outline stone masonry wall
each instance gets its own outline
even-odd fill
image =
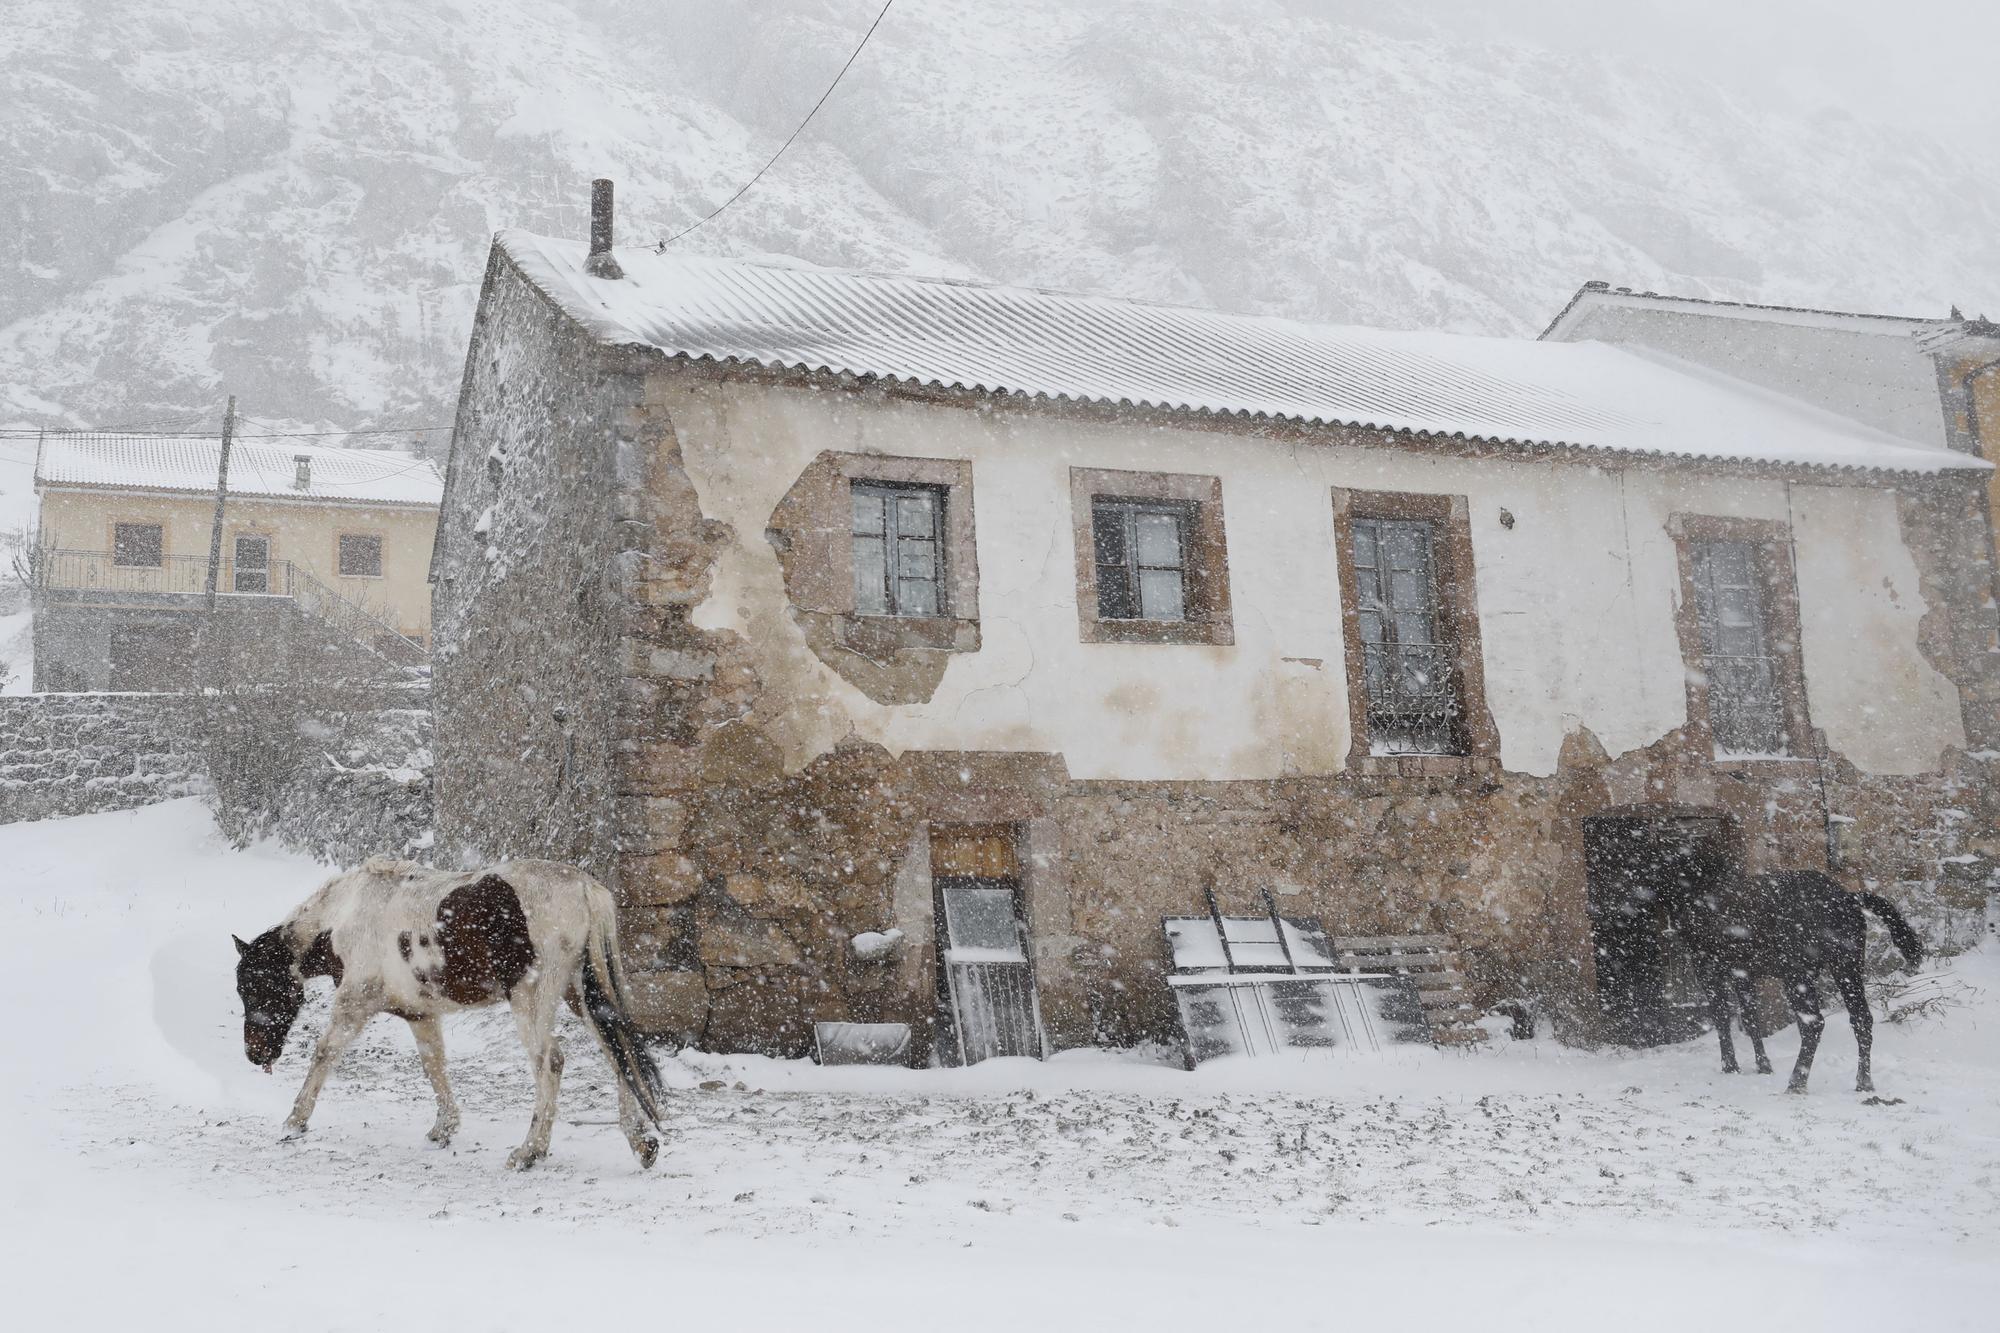
[[[434,657],[440,856],[447,861],[533,855],[574,862],[602,875],[612,869],[615,790],[609,758],[618,701],[614,665],[624,613],[626,528],[613,509],[621,468],[631,467],[620,406],[637,397],[641,381],[576,332],[506,261],[496,255],[471,346],[441,518],[436,572]]]
[[[1321,917],[1335,933],[1449,932],[1461,942],[1478,1004],[1525,996],[1552,1013],[1565,1037],[1589,1040],[1596,1022],[1581,821],[1603,813],[1708,813],[1727,819],[1746,868],[1826,867],[1887,892],[1945,935],[1992,878],[1995,852],[1986,752],[1994,746],[1995,672],[1984,540],[1973,482],[1914,485],[1901,499],[1905,534],[1925,582],[1924,655],[1960,689],[1970,744],[1935,773],[1897,778],[1863,774],[1839,757],[1721,762],[1682,730],[1612,759],[1587,730],[1571,732],[1553,777],[1532,777],[1478,762],[1375,764],[1327,778],[1220,782],[1075,782],[1057,754],[890,752],[851,741],[790,774],[755,720],[763,687],[741,634],[700,628],[688,613],[704,599],[716,553],[725,542],[758,540],[706,519],[679,457],[679,433],[706,423],[669,418],[666,402],[698,418],[700,403],[659,387],[629,410],[628,434],[652,450],[646,489],[621,501],[651,527],[627,609],[618,727],[619,853],[614,872],[650,1026],[711,1048],[802,1053],[815,1019],[909,1022],[925,1049],[938,1011],[925,831],[936,825],[1010,823],[1028,850],[1027,907],[1045,1021],[1056,1046],[1164,1038],[1174,1031],[1160,918],[1202,912],[1209,885],[1226,911],[1259,912],[1268,886],[1286,912]],[[893,928],[905,933],[900,953],[884,961],[858,958],[853,935]]]
[[[0,698],[0,824],[136,807],[189,794],[200,787],[201,762],[187,733],[184,699],[171,695],[52,694]]]
[[[2000,754],[1990,566],[1974,481],[1919,483],[1899,495],[1905,535],[1924,581],[1923,655],[1960,690],[1969,744],[1934,773],[1896,778],[1861,773],[1836,753],[1782,761],[1720,762],[1681,730],[1612,758],[1588,730],[1571,730],[1552,776],[1505,772],[1489,761],[1366,762],[1331,777],[1207,782],[1078,781],[1055,753],[891,752],[851,738],[793,772],[758,721],[767,690],[743,633],[700,624],[719,553],[770,534],[735,530],[706,513],[680,452],[683,434],[710,428],[685,369],[580,345],[540,295],[503,269],[493,274],[473,349],[444,519],[438,674],[440,831],[454,848],[581,859],[617,890],[645,1025],[707,1048],[803,1053],[815,1019],[910,1022],[924,1050],[938,1009],[927,837],[937,825],[1011,825],[1024,849],[1026,902],[1045,1021],[1056,1046],[1162,1038],[1172,1030],[1160,917],[1201,912],[1207,886],[1227,911],[1260,911],[1267,886],[1287,913],[1321,917],[1336,934],[1448,930],[1462,943],[1478,1003],[1527,996],[1550,1010],[1566,1037],[1592,1036],[1595,982],[1586,912],[1582,820],[1601,813],[1710,813],[1726,818],[1747,868],[1826,867],[1899,897],[1921,918],[1960,886],[1973,897],[1991,881],[1996,850],[1988,759]],[[531,515],[466,475],[498,446],[535,501]],[[901,929],[899,948],[863,958],[855,935]],[[463,534],[484,519],[483,543]]]

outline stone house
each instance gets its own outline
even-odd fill
[[[650,1024],[710,1048],[801,1052],[816,1020],[905,1023],[940,1060],[1169,1036],[1175,1029],[1163,919],[1270,903],[1337,934],[1449,933],[1460,945],[1479,1004],[1522,998],[1546,1008],[1567,1038],[1657,1039],[1671,999],[1666,946],[1644,909],[1647,886],[1717,850],[1751,867],[1827,866],[1938,911],[1977,910],[1993,847],[1987,760],[2000,753],[1984,461],[1941,440],[1915,441],[1700,368],[1610,346],[1337,328],[1047,292],[614,250],[602,215],[595,247],[507,231],[493,245],[468,355],[435,564],[438,834],[458,856],[535,853],[583,861],[616,888]]]
[[[354,450],[244,439],[234,442],[226,490],[213,612],[207,597],[221,447],[219,439],[49,432],[39,442],[35,472],[38,512],[32,567],[36,691],[163,690],[228,678],[264,680],[335,669],[392,675],[425,663],[430,630],[428,567],[443,483],[431,462],[391,450]]]

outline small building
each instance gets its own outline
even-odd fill
[[[1944,438],[1910,439],[1706,369],[1609,346],[1339,328],[1005,287],[604,249],[507,231],[493,245],[466,364],[435,566],[439,837],[463,856],[533,853],[583,861],[615,887],[650,1025],[711,1048],[801,1052],[816,1021],[909,1024],[919,1052],[957,1060],[1173,1034],[1168,921],[1283,914],[1339,938],[1445,934],[1457,943],[1476,1007],[1513,1000],[1552,1013],[1567,1037],[1663,1040],[1682,1013],[1671,945],[1649,907],[1652,884],[1715,865],[1828,867],[1902,897],[1930,924],[1978,907],[1993,855],[1989,761],[2000,749],[2000,683],[1981,459]]]
[[[35,478],[40,510],[32,560],[36,691],[166,690],[230,679],[273,680],[305,672],[405,672],[425,665],[431,626],[427,571],[443,484],[433,464],[409,454],[239,439],[233,445],[223,514],[214,611],[208,597],[220,440],[49,432],[38,448]]]
[[[1620,288],[1595,280],[1583,285],[1540,337],[1555,341],[1593,340],[1666,353],[1813,404],[1917,443],[1944,446],[2000,462],[2000,326],[1982,318],[1967,319],[1954,310],[1943,318],[1897,316],[1684,297]],[[2000,470],[1989,475],[1989,506],[2000,512]]]

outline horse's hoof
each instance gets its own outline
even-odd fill
[[[291,1142],[303,1137],[309,1131],[306,1123],[288,1119],[284,1124],[280,1138],[280,1142]]]
[[[1774,1073],[1774,1068],[1768,1061],[1761,1062],[1757,1066],[1757,1073],[1764,1075],[1768,1075]]]
[[[653,1168],[657,1160],[660,1145],[658,1139],[648,1135],[634,1146],[635,1154],[642,1168],[647,1169]]]
[[[1856,1085],[1856,1092],[1871,1093],[1876,1091],[1875,1085],[1869,1080],[1859,1080]]]
[[[523,1147],[512,1151],[507,1160],[507,1166],[514,1170],[525,1170],[530,1168],[544,1156],[544,1152]]]
[[[1786,1090],[1788,1094],[1803,1095],[1807,1092],[1807,1087],[1804,1082],[1796,1082],[1789,1083]]]

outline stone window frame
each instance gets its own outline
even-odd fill
[[[973,465],[970,460],[830,451],[819,453],[774,512],[767,536],[779,548],[788,597],[796,614],[832,620],[831,632],[839,647],[874,662],[889,662],[906,650],[977,652],[980,646],[979,593]],[[943,615],[932,617],[860,615],[855,604],[852,486],[855,482],[927,486],[943,492]]]
[[[1142,643],[1229,646],[1234,644],[1231,592],[1221,480],[1220,476],[1071,467],[1070,484],[1080,638],[1084,643]],[[1095,501],[1101,498],[1188,505],[1193,521],[1187,525],[1186,602],[1189,618],[1178,621],[1109,619],[1099,616],[1094,519]]]
[[[1350,728],[1349,770],[1372,774],[1439,776],[1498,768],[1499,738],[1487,701],[1468,497],[1463,495],[1372,491],[1334,486],[1331,497]],[[1430,521],[1434,529],[1433,557],[1440,625],[1453,648],[1453,681],[1462,716],[1456,752],[1437,754],[1374,755],[1369,734],[1365,655],[1360,627],[1359,587],[1353,559],[1355,519]]]
[[[1794,764],[1815,759],[1818,742],[1812,729],[1803,665],[1801,612],[1790,524],[1786,520],[1675,513],[1666,524],[1675,545],[1679,594],[1674,613],[1686,685],[1688,744],[1720,769],[1733,771],[1764,764]],[[1704,651],[1698,616],[1692,545],[1700,541],[1745,541],[1759,549],[1767,625],[1790,752],[1781,757],[1731,757],[1717,753],[1709,710]]]
[[[838,489],[839,518],[834,530],[846,534],[846,540],[834,542],[830,553],[843,620],[843,642],[865,654],[905,647],[953,651],[976,651],[979,645],[978,576],[972,466],[970,460],[863,454],[837,454],[832,458],[844,482]],[[941,546],[943,614],[932,617],[862,615],[855,608],[851,490],[856,482],[928,487],[943,493],[943,529]]]

